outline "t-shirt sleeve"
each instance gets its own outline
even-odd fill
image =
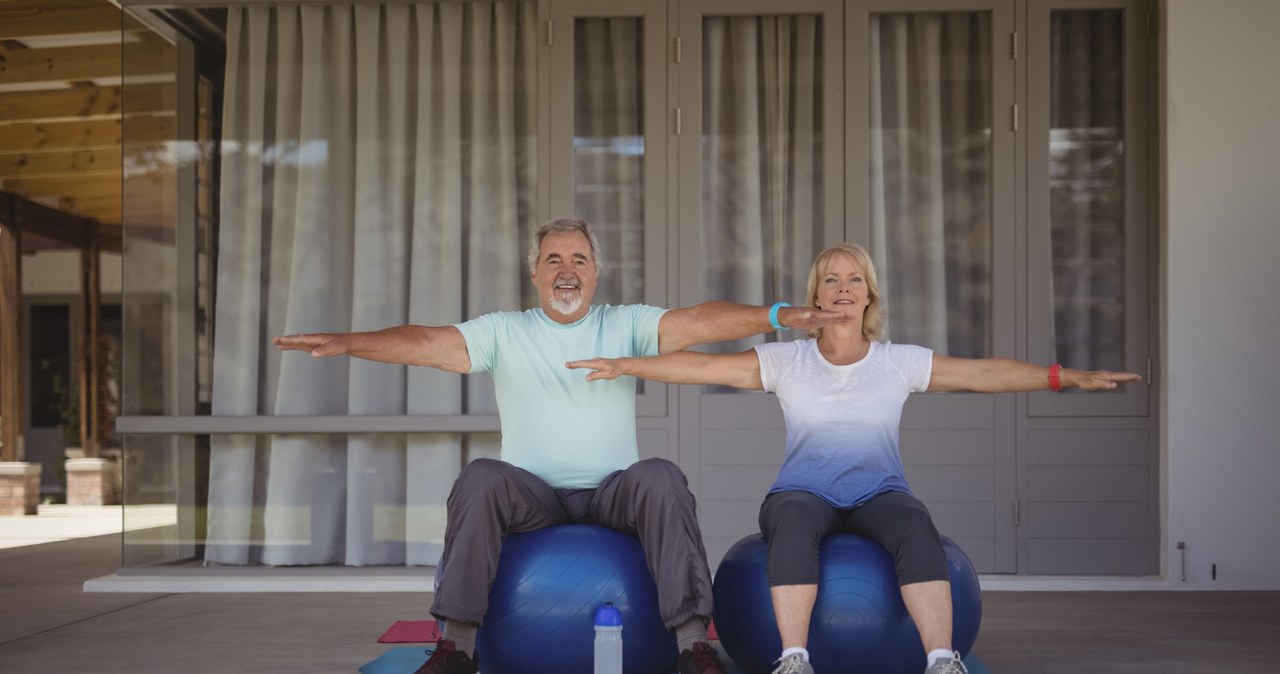
[[[472,320],[455,325],[462,334],[465,340],[471,365],[469,372],[487,372],[491,371],[496,361],[497,351],[497,336],[501,325],[505,320],[500,313],[492,313],[480,316]]]
[[[921,346],[889,344],[888,349],[889,356],[894,365],[902,375],[908,387],[911,392],[923,392],[927,390],[931,379],[933,350]]]
[[[659,324],[663,315],[668,311],[666,309],[647,305],[631,305],[632,319],[633,346],[636,357],[645,357],[659,355]]]
[[[796,345],[803,342],[775,342],[759,344],[754,347],[760,364],[760,373],[763,391],[776,392],[778,384],[787,366],[794,362],[796,354]]]

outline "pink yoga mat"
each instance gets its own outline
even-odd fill
[[[418,620],[416,621],[396,621],[377,641],[381,643],[435,643],[440,637],[437,620]]]
[[[439,640],[440,636],[437,620],[418,620],[416,621],[396,621],[377,641],[381,643],[433,643]],[[708,639],[713,640],[718,640],[713,622],[708,628]]]

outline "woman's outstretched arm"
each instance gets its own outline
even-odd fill
[[[1049,368],[1009,359],[976,359],[958,358],[934,354],[932,374],[928,391],[1015,392],[1045,390],[1050,388]],[[1062,388],[1075,387],[1090,391],[1113,389],[1122,383],[1141,381],[1140,375],[1124,372],[1090,371],[1062,368],[1057,375]]]
[[[625,375],[662,382],[681,384],[712,384],[759,390],[763,388],[760,376],[759,360],[754,349],[741,352],[726,354],[712,354],[690,351],[680,351],[647,358],[595,358],[568,362],[565,366],[571,369],[588,369],[594,371],[587,374],[587,381],[610,379]]]

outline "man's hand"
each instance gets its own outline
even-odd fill
[[[839,312],[820,309],[812,307],[781,307],[778,311],[777,317],[780,324],[787,328],[799,330],[813,330],[852,320],[852,316]]]
[[[295,350],[306,351],[313,357],[319,358],[347,354],[349,347],[346,339],[347,335],[323,333],[319,334],[307,334],[282,336],[273,338],[273,344],[285,351]]]
[[[1101,371],[1085,371],[1065,369],[1061,372],[1063,386],[1074,386],[1087,391],[1115,389],[1121,383],[1140,381],[1142,377],[1136,373]]]
[[[664,354],[685,350],[692,346],[739,339],[773,331],[768,319],[770,307],[714,301],[668,311],[659,322],[659,351]],[[852,320],[841,313],[809,307],[780,307],[777,316],[779,325],[792,329],[816,329]]]
[[[620,367],[622,359],[594,358],[567,362],[566,367],[570,369],[589,369],[594,371],[587,374],[586,381],[611,380],[625,374]]]

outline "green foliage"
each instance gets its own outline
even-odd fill
[[[79,395],[71,391],[63,379],[62,372],[53,372],[50,379],[50,388],[53,398],[53,404],[57,414],[62,441],[64,447],[76,447],[80,445],[80,428]],[[43,370],[46,363],[42,363]]]

